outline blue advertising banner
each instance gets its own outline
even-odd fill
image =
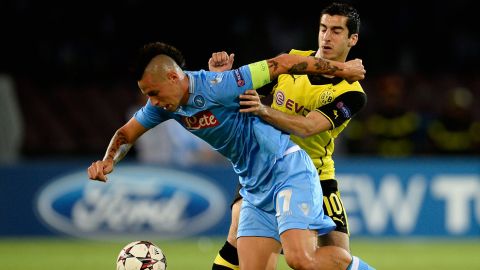
[[[86,171],[89,163],[52,161],[48,162],[32,162],[0,167],[0,236],[47,235],[64,235],[85,238],[146,238],[154,236],[164,238],[179,238],[191,236],[223,236],[227,233],[230,220],[230,202],[235,190],[237,178],[230,167],[165,168],[126,162],[119,165],[110,176],[107,183],[88,181]],[[451,160],[433,159],[388,160],[355,158],[357,159],[337,159],[336,165],[341,194],[348,216],[352,236],[425,237],[480,237],[480,159]],[[335,195],[324,199],[329,205],[327,211],[338,211],[339,204]]]
[[[39,235],[63,235],[87,238],[147,238],[153,235],[164,238],[178,238],[196,235],[223,235],[227,232],[230,220],[230,211],[229,204],[235,190],[237,178],[232,169],[228,167],[210,167],[182,169],[163,168],[156,166],[148,166],[125,162],[118,166],[105,183],[89,180],[86,172],[87,164],[54,162],[42,162],[17,165],[0,168],[0,206],[0,236]]]
[[[365,159],[341,159],[336,162],[338,180],[342,197],[348,214],[348,218],[352,235],[407,236],[480,236],[480,160],[420,159],[391,160]]]

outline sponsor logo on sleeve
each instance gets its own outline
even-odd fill
[[[238,69],[235,69],[234,72],[234,74],[237,84],[238,87],[241,87],[245,85],[245,82],[241,73]]]
[[[340,111],[345,119],[347,119],[351,118],[351,113],[349,109],[344,103],[340,101],[340,102],[337,103],[336,106]]]

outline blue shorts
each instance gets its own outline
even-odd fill
[[[237,237],[248,236],[269,237],[280,241],[280,234],[289,229],[304,229],[317,230],[320,235],[325,234],[335,229],[335,224],[330,217],[324,215],[322,201],[323,196],[317,172],[311,160],[303,150],[300,150],[289,154],[278,160],[271,174],[270,180],[274,182],[271,198],[274,208],[265,208],[256,206],[244,196],[244,198],[241,209]]]

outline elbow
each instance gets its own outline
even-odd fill
[[[271,60],[273,60],[280,63],[284,63],[290,59],[291,55],[286,53],[282,53],[278,55]]]
[[[129,130],[124,127],[120,127],[115,133],[115,136],[119,138],[122,145],[123,144],[132,144],[136,141],[135,140],[132,135],[127,131]]]
[[[286,53],[282,53],[278,55],[271,59],[273,61],[280,62],[288,60],[289,54]]]

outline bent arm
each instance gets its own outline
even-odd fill
[[[349,82],[352,82],[364,79],[366,72],[362,63],[362,60],[358,59],[351,60],[344,63],[311,56],[305,56],[289,54],[282,54],[278,56],[270,59],[250,64],[248,66],[251,72],[253,89],[257,89],[267,84],[282,74],[295,74],[302,75],[306,74],[319,75],[329,75],[343,78]]]
[[[87,170],[88,175],[91,180],[95,180],[105,182],[107,181],[107,175],[113,171],[114,165],[118,163],[127,153],[136,140],[145,132],[148,131],[134,118],[132,118],[123,126],[117,130],[110,141],[103,159],[102,160],[98,160],[92,163]]]
[[[147,131],[135,118],[131,118],[127,123],[116,131],[109,144],[106,151],[103,161],[111,161],[116,164],[123,159],[137,139],[144,133]]]
[[[303,138],[314,135],[330,129],[334,126],[327,117],[320,112],[314,111],[309,112],[306,116],[300,115],[291,115],[274,109],[263,104],[256,90],[247,90],[245,93],[239,96],[240,100],[240,105],[245,107],[240,109],[240,112],[245,113],[252,113],[260,117],[265,121],[274,126],[286,132]]]
[[[274,109],[261,103],[258,93],[254,90],[247,90],[244,94],[240,95],[240,105],[245,106],[239,110],[243,113],[252,113],[257,115],[270,124],[288,133],[304,138],[338,127],[358,113],[366,105],[366,97],[365,93],[358,91],[349,91],[337,97],[334,101],[309,112],[306,116],[300,115],[293,115],[280,111]]]
[[[294,135],[304,138],[326,131],[332,128],[332,124],[324,115],[319,112],[315,111],[309,112],[306,116],[298,115],[292,115],[279,111],[267,106],[266,105],[261,114],[258,114],[261,118],[270,124],[282,130]]]

